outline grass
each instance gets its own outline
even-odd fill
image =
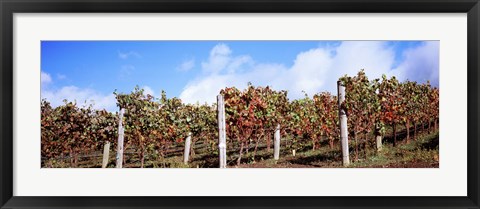
[[[404,143],[394,147],[390,144],[384,145],[381,151],[371,156],[368,156],[366,160],[359,160],[353,163],[348,167],[397,167],[401,168],[406,167],[439,167],[439,153],[438,140],[439,136],[437,131],[437,133],[423,135],[418,137],[417,141],[412,141],[409,143]]]

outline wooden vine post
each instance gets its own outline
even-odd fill
[[[109,154],[110,147],[110,143],[111,142],[107,141],[104,146],[103,156],[102,167],[102,168],[106,168],[108,164]]]
[[[218,120],[219,141],[219,168],[226,168],[226,157],[227,159],[226,152],[226,137],[225,116],[225,112],[224,101],[223,94],[222,96],[221,94],[217,96]]]
[[[377,132],[375,137],[376,139],[376,149],[377,151],[381,151],[382,149],[382,136],[381,134]]]
[[[189,133],[188,134],[188,135],[185,141],[184,158],[184,164],[188,164],[190,151],[191,143],[191,135],[193,134]]]
[[[338,98],[339,114],[340,136],[342,148],[342,152],[343,164],[344,166],[348,166],[350,162],[349,159],[348,137],[347,118],[345,109],[342,106],[342,104],[345,100],[345,86],[340,82],[342,81],[337,81]]]
[[[382,139],[381,128],[379,124],[376,124],[375,127],[375,133],[376,147],[376,151],[381,151],[382,149]],[[408,125],[407,126],[408,128]]]
[[[122,168],[123,160],[123,152],[124,146],[123,148],[124,140],[124,134],[123,121],[124,109],[120,107],[119,115],[118,136],[118,142],[116,160],[116,168]]]
[[[279,160],[280,150],[280,126],[281,125],[277,124],[274,135],[274,158],[275,160]]]

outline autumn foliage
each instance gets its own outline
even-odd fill
[[[245,90],[234,87],[227,87],[218,92],[224,96],[226,119],[227,149],[236,153],[236,165],[241,163],[243,153],[253,151],[254,157],[261,144],[270,152],[275,127],[280,126],[283,148],[295,150],[304,149],[318,149],[322,146],[326,146],[330,149],[337,150],[339,134],[338,113],[339,108],[336,93],[321,92],[313,95],[305,95],[303,98],[289,101],[287,91],[277,91],[270,87],[255,86],[249,83]],[[340,108],[345,108],[348,116],[348,128],[350,139],[355,145],[355,159],[359,158],[361,149],[365,152],[375,143],[374,136],[385,135],[387,128],[393,129],[393,144],[397,143],[397,132],[399,125],[406,128],[406,142],[416,138],[417,129],[437,130],[439,117],[439,89],[427,83],[421,84],[411,81],[400,82],[394,77],[385,77],[369,80],[363,70],[353,77],[345,76],[339,79],[346,88],[346,99]],[[168,98],[163,91],[160,98],[156,98],[137,87],[129,94],[114,92],[118,107],[126,110],[122,121],[125,131],[125,150],[133,150],[140,160],[142,168],[146,159],[163,160],[174,147],[182,147],[187,134],[192,133],[192,145],[201,144],[208,148],[208,152],[215,153],[218,139],[216,104],[185,104],[178,98]],[[101,110],[96,110],[89,106],[80,107],[74,101],[65,101],[63,105],[54,108],[47,100],[41,100],[41,153],[43,159],[70,158],[71,167],[76,167],[80,156],[100,151],[108,140],[112,145],[112,151],[116,148],[119,114]],[[195,145],[190,152],[195,156]]]

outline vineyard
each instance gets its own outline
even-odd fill
[[[369,80],[363,70],[353,77],[345,76],[338,80],[338,92],[333,93],[323,92],[290,101],[286,91],[278,91],[269,87],[255,86],[249,83],[247,88],[242,90],[232,87],[223,88],[219,93],[217,104],[185,104],[178,98],[167,98],[165,91],[157,98],[144,93],[143,89],[137,87],[129,94],[114,92],[119,110],[115,113],[94,109],[90,106],[82,107],[71,101],[64,101],[64,105],[54,107],[46,100],[41,100],[41,147],[42,167],[183,167],[187,168],[234,167],[438,167],[439,103],[439,89],[427,83],[422,84],[411,81],[400,82],[394,77]],[[382,164],[369,165],[374,161],[382,161]]]

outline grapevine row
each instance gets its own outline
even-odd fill
[[[428,128],[438,129],[439,111],[439,90],[428,83],[420,84],[410,81],[400,82],[394,77],[369,80],[363,70],[353,77],[345,76],[339,79],[346,89],[346,100],[339,105],[337,96],[324,92],[291,101],[288,98],[287,91],[277,91],[269,87],[253,86],[250,82],[244,91],[233,87],[223,88],[219,93],[223,96],[225,104],[227,147],[229,151],[236,152],[236,164],[240,166],[244,152],[253,151],[253,160],[261,144],[270,152],[274,133],[278,127],[285,147],[290,150],[319,149],[325,141],[329,149],[334,150],[339,140],[339,108],[345,109],[348,119],[348,131],[354,146],[355,161],[360,157],[360,150],[366,152],[372,144],[376,144],[377,150],[381,149],[381,139],[389,128],[393,129],[393,145],[398,144],[397,131],[400,125],[407,128],[406,142],[416,138],[418,124],[428,124]],[[179,98],[167,98],[165,91],[157,98],[144,93],[143,89],[136,87],[133,92],[126,94],[114,92],[118,105],[124,112],[121,123],[124,130],[124,150],[134,150],[140,161],[140,167],[144,167],[145,159],[161,161],[166,158],[170,149],[184,146],[186,137],[191,136],[190,155],[195,155],[195,145],[201,144],[210,154],[218,154],[216,148],[218,141],[217,105],[184,104]],[[77,167],[78,156],[99,151],[108,142],[117,148],[119,113],[111,113],[104,110],[94,110],[91,106],[80,107],[74,102],[65,101],[64,105],[53,108],[47,100],[41,100],[41,137],[42,158],[47,159],[70,157],[72,167]],[[413,136],[409,133],[413,127]]]

